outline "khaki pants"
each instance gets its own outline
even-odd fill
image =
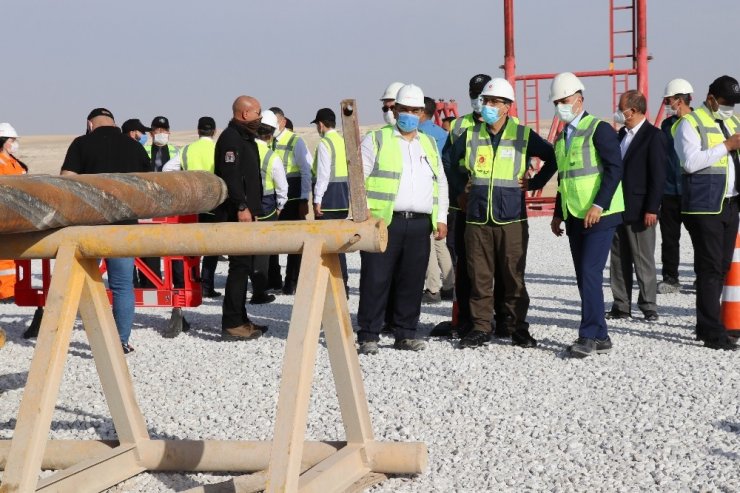
[[[504,284],[504,304],[510,331],[527,327],[526,318],[530,301],[526,288],[524,278],[528,240],[528,223],[524,221],[503,225],[488,224],[482,225],[466,224],[465,241],[467,253],[467,267],[471,282],[470,309],[475,331],[491,332],[491,320],[493,316],[493,282],[495,274]]]
[[[436,240],[432,235],[430,254],[426,273],[425,288],[432,293],[438,293],[440,289],[449,290],[454,289],[454,271],[450,253],[446,243],[446,239]]]

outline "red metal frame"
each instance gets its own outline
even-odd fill
[[[646,22],[647,0],[627,0],[627,3],[615,5],[615,0],[609,0],[609,33],[610,37],[609,70],[578,71],[572,72],[579,77],[612,77],[612,106],[616,108],[620,94],[629,88],[631,77],[636,77],[636,87],[648,99],[648,77],[647,26]],[[516,88],[517,82],[521,82],[523,96],[522,100],[523,111],[522,122],[540,132],[540,92],[539,81],[553,79],[556,73],[548,73],[517,75],[514,45],[514,15],[513,0],[504,0],[504,40],[505,50],[503,67],[506,79]],[[527,197],[528,208],[546,206],[554,202],[554,197],[542,197],[540,190]],[[617,53],[615,48],[618,44],[616,36],[631,35],[632,53]],[[554,116],[547,139],[552,143],[563,126]],[[616,24],[625,17],[620,12],[630,12],[631,28],[614,29]],[[538,159],[534,164],[533,171],[538,170],[541,164]],[[656,119],[657,124],[662,116],[662,104]],[[517,107],[513,104],[512,115],[517,116]],[[623,66],[625,61],[630,61],[629,66]]]
[[[434,123],[440,126],[442,125],[442,121],[444,118],[451,117],[457,118],[459,116],[458,111],[457,102],[453,99],[448,102],[441,99],[436,102],[436,106],[434,116]]]

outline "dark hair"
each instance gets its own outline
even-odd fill
[[[287,128],[291,131],[293,131],[294,128],[292,120],[291,121],[288,117],[287,119],[286,117],[285,128]]]
[[[424,111],[428,118],[432,118],[436,110],[436,103],[434,99],[430,97],[425,96],[424,99]]]
[[[210,129],[212,130],[198,130],[198,135],[200,136],[213,137],[215,134],[215,129]]]
[[[324,119],[318,121],[328,128],[335,128],[336,126],[336,120]]]
[[[457,118],[453,116],[449,116],[442,119],[443,122],[450,122],[450,123],[456,119]]]
[[[261,123],[258,128],[257,131],[257,135],[262,136],[272,135],[275,129],[271,126],[263,123]]]
[[[690,106],[691,100],[692,100],[691,95],[692,94],[676,94],[672,96],[682,101],[685,105]]]
[[[285,117],[285,115],[282,109],[278,107],[270,107],[269,110],[273,112],[275,114],[280,116]]]
[[[629,90],[622,94],[623,99],[624,97],[625,106],[628,108],[632,108],[636,110],[641,114],[645,114],[647,110],[647,106],[646,99],[642,93],[637,90]]]

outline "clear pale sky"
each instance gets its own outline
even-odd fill
[[[86,114],[94,107],[105,106],[113,112],[118,123],[135,116],[147,124],[159,113],[170,118],[173,130],[194,130],[198,116],[211,115],[222,128],[230,119],[230,106],[236,95],[255,95],[265,108],[278,104],[298,126],[307,126],[319,107],[337,108],[341,98],[356,98],[362,124],[381,122],[379,98],[387,83],[396,80],[418,84],[432,98],[457,99],[462,114],[470,110],[466,82],[477,72],[503,77],[503,0],[376,0],[260,1],[239,0],[134,2],[89,0],[19,0],[3,3],[3,92],[0,120],[12,123],[21,135],[83,133]],[[708,83],[723,73],[740,79],[737,46],[740,0],[648,0],[648,50],[654,58],[650,63],[650,112],[657,111],[666,81],[678,76],[692,82],[698,99],[703,101]],[[608,69],[608,0],[515,0],[517,74]],[[585,79],[587,110],[603,116],[612,114],[609,79]],[[546,100],[549,83],[542,84],[543,119],[550,120],[553,110]]]

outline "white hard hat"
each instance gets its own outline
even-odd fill
[[[13,138],[18,138],[18,135],[15,129],[8,123],[2,122],[4,123],[0,123],[0,137]]]
[[[678,78],[670,81],[667,85],[665,89],[664,98],[674,96],[678,94],[693,94],[693,89],[691,85],[687,80]]]
[[[273,111],[269,110],[263,110],[262,113],[262,118],[261,123],[272,127],[276,129],[278,128],[278,122],[277,117]]]
[[[382,101],[388,99],[395,100],[399,89],[405,85],[403,82],[392,82],[385,90],[380,100]]]
[[[396,104],[402,105],[415,108],[423,108],[425,105],[423,92],[421,88],[413,84],[407,84],[400,88],[396,96]]]
[[[569,97],[579,91],[584,91],[585,89],[579,78],[570,72],[566,72],[556,75],[553,79],[550,89],[550,94],[549,98],[551,102],[553,102],[563,98]]]
[[[515,99],[515,92],[512,86],[506,79],[500,78],[493,78],[485,85],[480,95],[481,96],[491,96],[504,98],[514,102]]]

